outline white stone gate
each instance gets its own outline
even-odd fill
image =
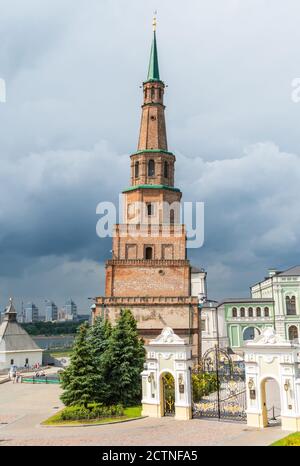
[[[283,430],[296,431],[300,429],[300,375],[299,371],[300,353],[300,345],[287,341],[283,340],[281,336],[275,334],[273,328],[267,328],[260,336],[253,341],[247,343],[244,348],[245,354],[246,385],[247,397],[247,422],[248,426],[263,428],[268,426],[266,391],[266,384],[268,380],[275,380],[279,387],[281,410],[281,425]]]
[[[192,357],[192,346],[188,344],[181,338],[173,333],[173,329],[166,327],[158,337],[146,345],[147,361],[145,365],[145,369],[142,373],[142,381],[143,397],[142,401],[143,407],[142,414],[146,416],[157,417],[165,416],[163,376],[168,373],[174,381],[174,392],[175,418],[184,420],[191,419],[192,415],[191,400],[191,379]]]
[[[300,344],[283,340],[281,336],[275,334],[273,328],[266,328],[262,334],[253,341],[248,342],[244,348],[247,403],[247,424],[252,427],[263,428],[268,426],[266,391],[266,382],[272,379],[278,384],[281,405],[280,409],[281,425],[283,430],[296,431],[300,430]],[[160,335],[146,346],[147,358],[145,369],[142,373],[143,407],[142,415],[153,417],[163,417],[166,413],[164,404],[165,393],[162,381],[165,374],[169,374],[174,381],[174,394],[175,418],[187,420],[192,418],[192,390],[191,381],[192,359],[192,347],[174,333],[171,328],[165,328]]]

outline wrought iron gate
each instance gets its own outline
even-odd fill
[[[175,414],[175,384],[174,377],[169,373],[165,373],[162,378],[163,387],[164,407],[164,416],[174,416]]]
[[[238,364],[233,362],[229,354],[223,349],[216,346],[205,353],[201,364],[193,369],[192,374],[193,400],[193,417],[205,417],[236,421],[246,421],[246,398],[245,373],[243,364]]]

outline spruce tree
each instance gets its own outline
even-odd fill
[[[107,400],[109,399],[110,389],[108,379],[108,375],[109,367],[106,352],[109,346],[109,340],[111,335],[112,329],[110,322],[108,320],[101,317],[97,317],[94,322],[93,326],[90,327],[88,339],[91,349],[91,356],[93,360],[93,364],[96,366],[95,373],[95,401],[106,404]]]
[[[122,310],[120,317],[116,325],[112,330],[111,336],[109,340],[109,346],[106,352],[106,361],[109,368],[107,381],[110,389],[109,403],[113,404],[118,403],[128,406],[141,402],[141,373],[143,369],[143,365],[145,360],[145,351],[143,342],[138,335],[136,322],[130,310]]]
[[[95,401],[96,387],[96,365],[92,355],[91,347],[88,336],[89,330],[89,326],[87,322],[79,327],[78,333],[74,343],[70,364],[62,374],[61,379],[61,385],[64,391],[60,398],[66,406],[74,405],[82,405],[87,407],[88,403]]]

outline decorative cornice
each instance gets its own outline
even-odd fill
[[[177,192],[181,192],[180,189],[165,185],[135,185],[137,186],[132,186],[123,190],[122,192],[124,193],[140,189],[161,189],[173,191]]]
[[[135,152],[130,156],[137,155],[144,153],[162,153],[170,155],[173,155],[175,157],[173,153],[172,152],[161,149],[142,149],[144,150],[140,150]]]
[[[144,150],[140,150],[134,153],[133,155],[136,154],[140,154],[145,152],[148,153],[155,153],[155,152],[159,153],[163,153],[171,155],[175,155],[171,152],[163,149],[142,149]]]
[[[159,267],[182,266],[190,266],[190,261],[188,260],[165,259],[161,260],[134,259],[133,259],[113,259],[105,261],[107,266],[116,265],[120,265],[128,267],[129,266],[138,266]]]
[[[167,297],[163,296],[157,297],[114,297],[96,297],[96,306],[103,305],[107,306],[108,305],[133,306],[131,305],[143,305],[147,306],[152,305],[198,305],[198,298],[190,296],[176,297]]]

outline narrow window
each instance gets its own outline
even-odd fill
[[[250,307],[248,309],[248,317],[253,317],[253,309],[254,308]]]
[[[201,331],[204,332],[206,331],[206,323],[205,319],[201,319]]]
[[[139,177],[139,163],[138,160],[135,164],[135,178]]]
[[[10,364],[13,365],[14,363],[14,359],[11,359],[11,360]]]
[[[154,208],[153,210],[153,205],[152,203],[148,203],[147,206],[147,214],[148,216],[152,216],[153,214]]]
[[[232,309],[232,317],[236,318],[237,316],[237,308],[235,307],[233,308]]]
[[[146,247],[145,256],[146,256],[146,260],[152,260],[153,256],[153,248],[151,247]]]
[[[155,164],[154,160],[150,159],[152,160],[149,160],[148,165],[148,176],[150,177],[155,175]]]
[[[168,162],[165,161],[164,164],[164,178],[168,178],[169,176],[169,167]]]
[[[175,219],[175,215],[174,210],[173,208],[170,212],[170,224],[173,225],[174,225]]]
[[[262,308],[258,307],[256,309],[256,315],[257,317],[261,317],[261,309]]]
[[[296,300],[295,296],[292,296],[291,298],[288,296],[286,296],[286,311],[287,315],[296,315]]]
[[[265,317],[269,317],[269,309],[270,308],[266,307],[264,309],[264,315]]]
[[[245,309],[243,306],[240,310],[240,317],[244,318],[245,316]]]

